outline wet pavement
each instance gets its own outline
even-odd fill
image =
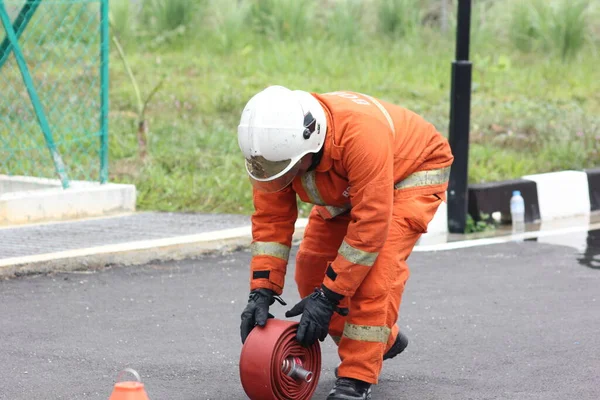
[[[141,375],[151,399],[246,399],[239,381],[238,363],[241,346],[239,338],[239,316],[247,299],[249,252],[238,252],[233,254],[208,256],[198,260],[109,269],[94,272],[33,276],[0,282],[0,399],[108,399],[118,372],[127,366],[136,369]],[[414,253],[409,260],[412,272],[404,298],[399,324],[411,341],[403,355],[385,362],[380,384],[374,388],[373,399],[399,400],[406,399],[562,399],[595,400],[600,398],[600,274],[598,267],[600,231],[591,232],[586,238],[586,250],[531,240],[446,251]],[[314,399],[323,399],[334,382],[333,370],[339,359],[329,338],[323,345],[323,371]],[[299,300],[294,288],[292,264],[288,273],[284,298],[290,305]],[[287,308],[277,305],[271,309],[279,319]]]
[[[580,254],[577,260],[580,265],[588,267],[594,269],[600,270],[600,229],[587,231],[586,234],[584,249]]]

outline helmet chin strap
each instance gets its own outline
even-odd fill
[[[322,158],[325,146],[323,145],[319,151],[320,152],[314,153],[313,153],[311,166],[309,167],[308,171],[312,171],[312,170],[316,169]]]

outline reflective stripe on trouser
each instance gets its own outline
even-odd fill
[[[406,261],[422,232],[414,230],[421,224],[412,224],[407,221],[416,217],[425,223],[432,219],[441,201],[433,195],[415,195],[407,202],[400,196],[395,196],[394,217],[397,221],[391,224],[388,239],[374,264],[352,299],[344,299],[341,305],[350,308],[349,315],[345,318],[335,313],[330,323],[329,335],[335,343],[339,341],[338,351],[342,362],[338,370],[339,376],[350,377],[377,384],[383,361],[383,355],[395,341],[398,332],[397,321],[404,287],[409,276],[409,270]],[[328,264],[335,259],[346,235],[349,216],[344,215],[326,221],[313,209],[309,217],[309,222],[297,255],[295,277],[300,296],[305,297],[321,284]],[[406,204],[410,204],[410,209],[406,209]]]
[[[276,242],[260,242],[259,241],[251,243],[251,253],[253,257],[255,256],[264,255],[271,256],[285,260],[287,262],[289,258],[290,247]]]

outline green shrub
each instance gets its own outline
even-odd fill
[[[246,45],[249,41],[248,28],[246,23],[249,17],[249,7],[247,3],[236,3],[221,1],[223,2],[216,1],[212,10],[213,17],[209,19],[214,22],[209,26],[209,30],[204,32],[206,41],[215,46],[217,50],[229,52],[236,48]]]
[[[378,0],[377,13],[379,25],[379,31],[384,34],[394,37],[404,37],[416,35],[420,29],[421,25],[423,11],[419,0]]]
[[[146,31],[156,34],[162,34],[174,31],[182,27],[191,28],[194,22],[200,22],[203,13],[207,7],[207,0],[144,0],[141,15],[142,22]]]
[[[561,56],[564,60],[574,55],[582,49],[585,43],[588,30],[588,24],[586,16],[586,11],[589,4],[589,0],[563,0],[557,8],[554,14],[554,18],[551,20],[552,24],[547,40],[552,42],[554,46],[559,52]]]
[[[515,47],[521,51],[526,52],[540,51],[547,52],[553,52],[564,60],[571,58],[583,48],[590,32],[587,13],[590,0],[555,0],[551,1],[537,0],[530,1],[514,1],[511,8],[510,32],[510,38]]]
[[[364,38],[365,34],[363,23],[364,7],[363,3],[359,0],[337,0],[328,12],[326,16],[326,36],[333,39],[342,45],[346,45],[359,42]]]
[[[118,37],[119,41],[126,44],[136,30],[136,22],[137,24],[136,16],[132,11],[131,3],[130,0],[112,0],[109,7],[112,34]]]
[[[312,34],[314,27],[311,21],[314,11],[315,2],[311,1],[283,0],[250,0],[249,5],[248,21],[254,32],[277,40],[302,38]]]

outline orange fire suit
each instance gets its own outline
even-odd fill
[[[297,212],[297,199],[314,204],[304,236],[297,254],[295,278],[301,298],[305,297],[322,284],[334,292],[346,296],[339,306],[350,308],[347,317],[335,313],[330,323],[329,334],[338,345],[338,351],[342,361],[337,374],[376,384],[382,367],[383,355],[394,343],[398,331],[397,322],[401,299],[409,274],[406,261],[420,236],[425,232],[439,205],[444,201],[453,157],[448,142],[433,126],[418,115],[406,109],[362,94],[347,91],[322,94],[312,93],[324,107],[327,119],[327,131],[322,158],[315,169],[295,178],[291,185],[277,193],[252,192],[255,210],[252,216],[252,255],[250,281],[251,289],[268,288],[281,295],[283,287]]]

